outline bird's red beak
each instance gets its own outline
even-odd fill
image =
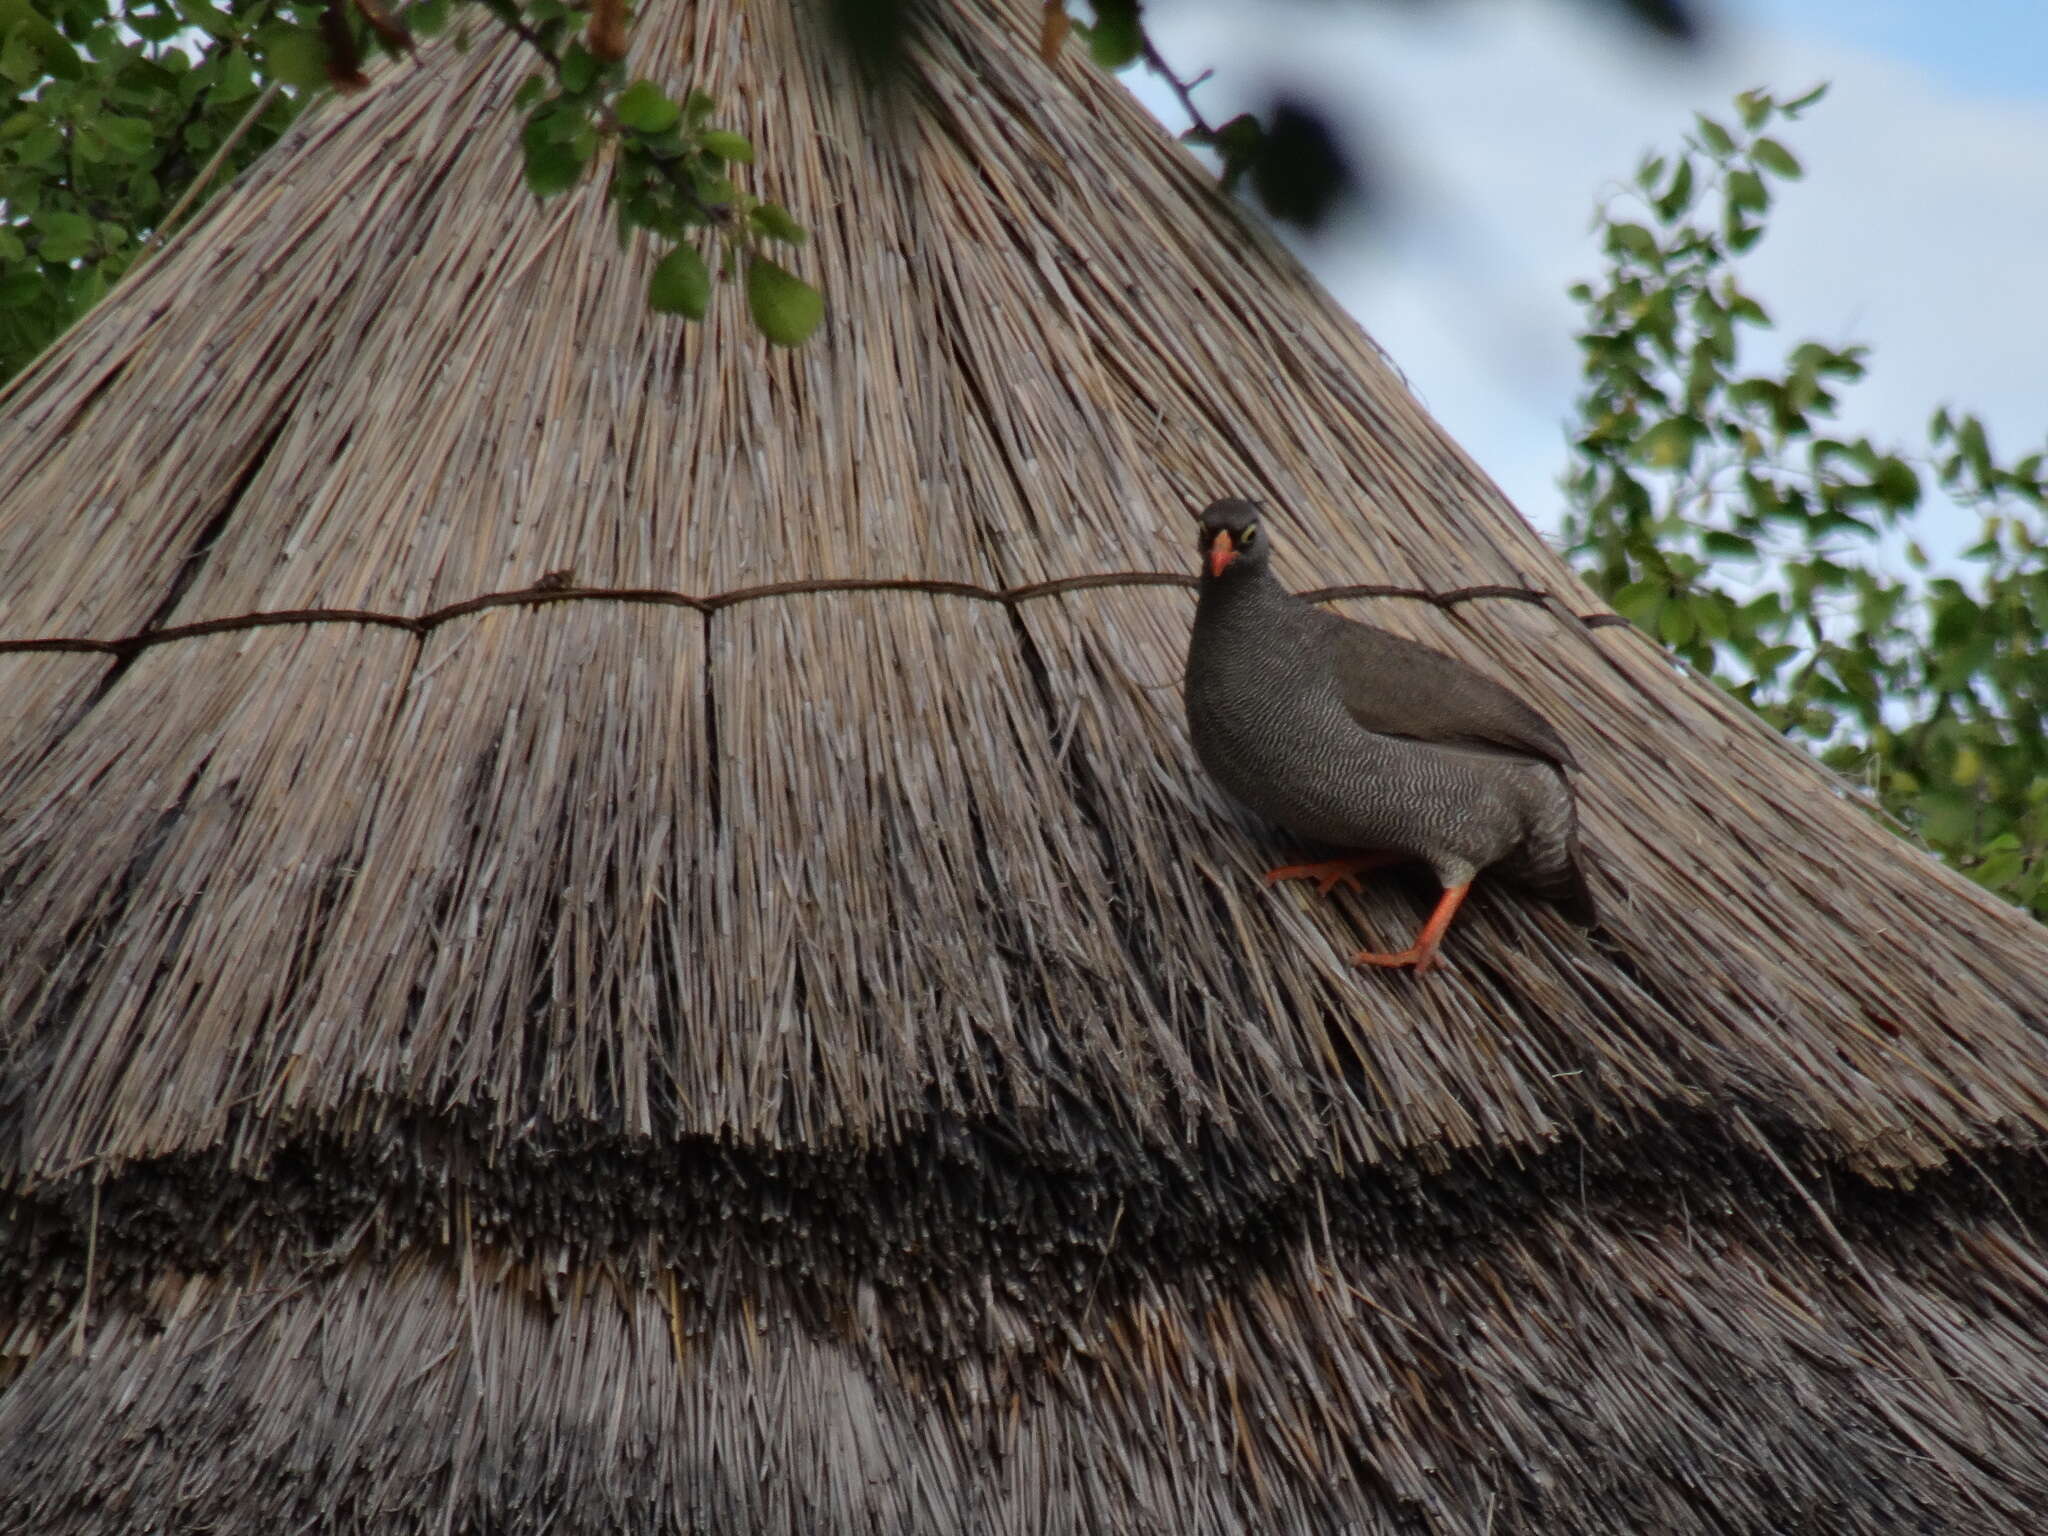
[[[1228,529],[1221,529],[1213,536],[1208,547],[1207,560],[1209,575],[1220,578],[1231,561],[1237,557],[1238,551],[1232,535]]]

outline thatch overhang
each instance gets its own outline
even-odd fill
[[[0,1532],[247,1530],[2012,1531],[2048,1502],[2048,1263],[2037,1158],[2048,1117],[2048,945],[2041,932],[1877,825],[1809,762],[1598,606],[1411,399],[1364,337],[1119,90],[1074,59],[1043,67],[1025,0],[935,8],[910,112],[888,140],[782,4],[651,0],[633,67],[728,102],[799,220],[834,313],[809,348],[770,354],[730,304],[687,330],[645,312],[646,250],[619,250],[595,189],[537,206],[519,184],[515,47],[435,48],[319,113],[6,393],[0,449]],[[1113,574],[1187,569],[1187,506],[1220,491],[1271,498],[1293,583],[1540,595],[1346,599],[1346,610],[1448,649],[1525,691],[1571,740],[1608,927],[1598,942],[1512,895],[1475,901],[1440,976],[1358,976],[1343,957],[1412,925],[1422,893],[1394,882],[1329,906],[1256,883],[1275,846],[1192,766],[1177,687],[1190,593]]]

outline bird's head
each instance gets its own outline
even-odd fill
[[[1203,558],[1205,575],[1211,579],[1221,578],[1228,570],[1255,571],[1265,568],[1268,557],[1268,543],[1261,534],[1259,504],[1243,499],[1227,498],[1214,501],[1199,516],[1198,548]]]

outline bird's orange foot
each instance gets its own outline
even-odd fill
[[[1443,966],[1438,954],[1439,946],[1452,918],[1470,889],[1468,881],[1444,889],[1432,914],[1407,950],[1391,954],[1363,951],[1353,956],[1353,964],[1393,968],[1411,966],[1418,975]]]
[[[1433,946],[1426,950],[1414,947],[1398,953],[1391,954],[1363,951],[1352,956],[1352,963],[1389,968],[1412,967],[1417,974],[1444,967],[1436,948]]]
[[[1267,885],[1293,879],[1311,879],[1317,882],[1318,895],[1327,896],[1339,883],[1355,892],[1363,889],[1357,877],[1359,873],[1402,861],[1403,855],[1376,853],[1350,856],[1324,861],[1279,867],[1268,871],[1263,878]]]

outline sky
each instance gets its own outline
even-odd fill
[[[1919,444],[1937,404],[1977,410],[2006,460],[2048,444],[2048,0],[1711,0],[1715,42],[1689,57],[1656,47],[1605,8],[1575,0],[1436,0],[1435,4],[1270,0],[1248,28],[1243,0],[1155,0],[1146,12],[1162,52],[1183,79],[1217,69],[1196,96],[1212,122],[1263,103],[1274,87],[1310,90],[1339,126],[1370,144],[1384,197],[1369,227],[1299,245],[1310,266],[1394,360],[1424,403],[1539,527],[1556,530],[1565,422],[1577,387],[1576,310],[1564,289],[1599,270],[1593,211],[1651,148],[1675,147],[1699,110],[1733,121],[1732,96],[1754,86],[1787,100],[1826,80],[1829,96],[1776,134],[1805,162],[1806,178],[1779,187],[1766,238],[1745,261],[1743,285],[1769,309],[1784,339],[1868,344],[1872,375],[1843,396],[1842,428],[1894,444]],[[1123,77],[1171,127],[1186,125],[1166,88],[1136,69]],[[1973,542],[1975,523],[1951,513],[1930,541],[1938,553]]]

